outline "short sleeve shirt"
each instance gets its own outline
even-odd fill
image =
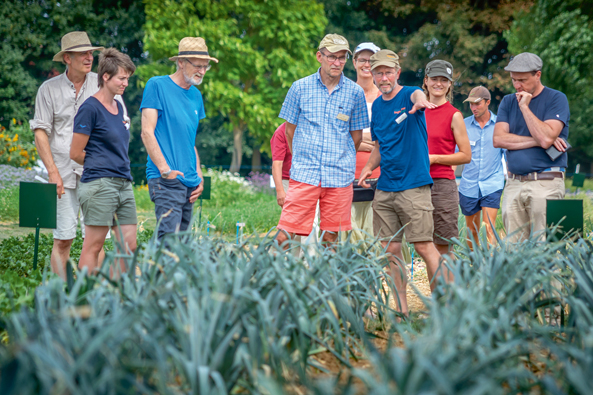
[[[199,121],[206,117],[201,93],[195,86],[185,89],[176,84],[169,76],[158,76],[150,79],[147,83],[143,93],[143,97],[140,109],[149,108],[158,110],[158,117],[155,129],[155,136],[165,160],[171,170],[176,170],[184,173],[184,178],[179,175],[176,177],[188,188],[196,187],[202,182],[197,172],[197,161],[195,147],[195,140],[199,125]],[[161,178],[161,174],[149,156],[147,162],[147,179]]]
[[[290,171],[292,160],[292,155],[289,149],[285,133],[285,127],[286,123],[282,123],[276,130],[273,135],[270,142],[271,144],[272,161],[282,161],[282,179],[287,180],[290,178]]]
[[[545,86],[541,93],[531,100],[529,108],[541,122],[552,119],[561,121],[564,125],[559,137],[567,141],[569,132],[568,128],[570,116],[569,104],[565,94]],[[512,174],[523,175],[533,172],[540,172],[552,167],[567,167],[567,152],[564,153],[553,162],[542,147],[534,147],[525,149],[507,151],[507,158],[509,170]],[[518,104],[515,93],[504,97],[499,107],[497,121],[508,123],[510,133],[522,136],[532,137]]]
[[[483,129],[473,115],[464,119],[468,135],[472,153],[471,162],[465,165],[463,171],[459,187],[459,193],[470,198],[476,198],[489,195],[504,188],[504,174],[502,162],[503,154],[503,149],[494,147],[493,142],[493,133],[497,117],[490,112],[490,118]]]
[[[284,101],[279,117],[296,126],[292,143],[293,153],[290,177],[296,181],[325,188],[337,188],[349,186],[354,180],[356,157],[356,151],[350,132],[369,127],[368,113],[363,89],[351,80],[342,75],[339,82],[330,95],[327,88],[322,82],[318,72],[293,83]]]
[[[85,148],[86,152],[84,162],[83,173],[80,181],[84,183],[104,177],[111,177],[124,178],[132,181],[130,170],[130,162],[128,154],[130,135],[124,119],[124,113],[122,105],[117,101],[118,114],[111,114],[100,101],[94,97],[90,97],[80,108],[74,119],[74,125],[73,132],[88,135],[89,139]]]
[[[413,114],[408,114],[413,106],[411,95],[421,88],[403,86],[394,98],[387,101],[380,97],[373,102],[372,110],[371,133],[373,140],[379,142],[381,158],[381,173],[377,185],[378,189],[389,192],[397,192],[433,184],[429,169],[429,156],[425,115],[423,111],[417,111]],[[407,116],[399,123],[395,121],[404,114]]]

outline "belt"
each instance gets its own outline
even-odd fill
[[[564,172],[558,171],[545,171],[539,173],[535,172],[529,173],[525,175],[516,175],[512,173],[509,173],[509,178],[517,180],[524,182],[527,181],[548,180],[552,180],[558,178],[564,178]]]

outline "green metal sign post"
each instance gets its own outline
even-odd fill
[[[555,200],[549,199],[547,201],[546,214],[546,223],[548,228],[560,224],[553,237],[558,240],[567,234],[574,232],[577,234],[582,235],[583,229],[583,200],[579,199],[561,199]]]
[[[39,238],[41,228],[55,229],[57,218],[57,193],[56,184],[51,184],[24,182],[20,182],[19,197],[19,226],[22,227],[36,228],[33,267],[35,271],[37,269]]]
[[[203,177],[204,188],[200,197],[199,219],[199,223],[201,224],[202,209],[203,198],[209,200],[211,197],[211,177]]]

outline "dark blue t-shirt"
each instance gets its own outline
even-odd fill
[[[507,158],[509,171],[514,174],[523,175],[533,172],[540,172],[551,167],[567,167],[567,152],[563,153],[553,162],[542,147],[533,147],[519,150],[507,150]],[[565,140],[568,140],[568,127],[570,116],[569,105],[566,95],[554,89],[544,87],[543,91],[537,96],[532,98],[529,107],[536,117],[542,121],[553,119],[563,122],[564,126],[559,136]],[[510,133],[518,135],[532,137],[518,104],[516,94],[509,94],[504,97],[498,109],[497,122],[504,122],[509,124]]]
[[[423,111],[417,111],[413,114],[407,113],[414,106],[410,95],[421,88],[404,86],[393,99],[386,101],[381,96],[374,101],[372,107],[371,134],[373,140],[379,142],[381,158],[381,173],[377,185],[378,190],[392,192],[397,192],[433,184],[429,169],[429,157],[425,116]],[[405,113],[408,117],[398,124],[395,120]]]
[[[117,101],[118,114],[114,115],[107,110],[96,97],[90,97],[80,107],[75,117],[73,132],[88,135],[89,139],[85,149],[86,153],[84,161],[83,174],[80,181],[84,183],[103,177],[113,177],[124,178],[132,181],[128,151],[130,134],[126,127],[122,105]]]

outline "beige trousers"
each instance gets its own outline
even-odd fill
[[[563,199],[565,195],[565,186],[563,178],[558,178],[551,180],[529,181],[521,181],[509,178],[504,189],[502,204],[502,216],[509,242],[519,242],[524,240],[537,233],[537,236],[543,239],[546,226],[546,211],[547,199]]]

